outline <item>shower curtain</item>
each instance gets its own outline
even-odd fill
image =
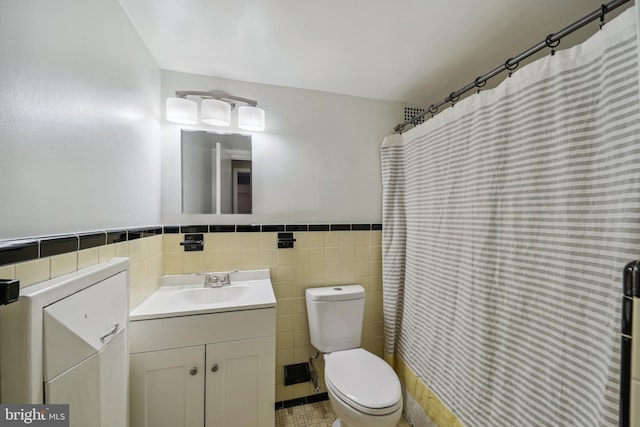
[[[463,426],[618,426],[621,278],[624,264],[640,256],[640,120],[635,7],[621,14],[583,44],[541,59],[518,70],[495,89],[474,95],[405,133],[386,137],[381,150],[383,186],[383,291],[386,359],[400,359]]]

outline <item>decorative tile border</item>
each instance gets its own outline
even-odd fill
[[[361,231],[382,230],[382,224],[267,224],[263,225],[173,225],[163,226],[164,234],[195,233],[200,233],[239,232],[292,232],[335,231]]]
[[[329,400],[328,393],[324,391],[324,393],[315,394],[304,397],[278,402],[275,403],[275,410],[296,406],[324,401]]]
[[[328,231],[359,231],[382,230],[382,224],[269,224],[265,225],[176,225],[128,228],[76,233],[50,236],[8,240],[0,240],[0,266],[24,262],[107,245],[120,242],[130,241],[165,234],[200,233],[258,232],[305,232]]]
[[[104,232],[84,233],[78,234],[79,240],[79,250],[83,250],[106,245],[107,241],[108,233]],[[42,257],[42,250],[41,255]]]
[[[21,239],[23,240],[4,241],[0,243],[0,265],[12,264],[32,260],[37,259],[39,255],[39,244],[38,240],[32,239]]]
[[[62,254],[70,252],[74,252],[78,251],[79,245],[79,238],[76,234],[72,236],[59,236],[41,239],[39,241],[39,257],[43,258]]]
[[[162,227],[155,226],[148,228],[134,228],[117,230],[86,232],[81,233],[49,236],[15,240],[0,241],[0,266],[34,260],[97,247],[109,244],[133,240],[162,234]]]

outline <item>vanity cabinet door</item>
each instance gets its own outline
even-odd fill
[[[191,427],[204,425],[204,383],[205,379],[204,366],[204,345],[141,353],[130,354],[130,413],[131,427]]]
[[[275,338],[269,337],[242,340],[206,345],[206,427],[270,427],[274,426],[275,382]]]

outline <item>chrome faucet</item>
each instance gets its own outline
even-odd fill
[[[221,287],[223,285],[221,283],[218,275],[213,273],[199,273],[199,275],[204,275],[205,277],[204,283],[204,287],[207,288]]]
[[[230,278],[230,274],[236,271],[232,271],[223,274],[215,273],[197,273],[205,276],[204,285],[205,288],[215,288],[225,286],[231,284]]]
[[[222,286],[229,285],[231,284],[230,278],[230,274],[233,273],[237,272],[237,269],[236,271],[232,271],[225,273],[225,274],[221,280]]]
[[[230,285],[229,273],[226,273],[221,279],[221,286]]]

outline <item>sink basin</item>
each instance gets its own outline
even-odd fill
[[[129,321],[133,321],[211,313],[250,310],[261,308],[275,307],[276,301],[270,277],[270,269],[248,270],[229,273],[231,284],[216,288],[204,288],[204,276],[196,274],[172,275],[162,277],[162,286],[152,294],[138,306],[130,312]],[[216,274],[221,277],[227,273],[209,273]]]
[[[217,288],[207,288],[185,289],[177,292],[169,299],[170,303],[177,305],[193,305],[217,303],[230,302],[247,298],[251,292],[251,288],[244,286],[239,285],[235,286],[229,286]]]

